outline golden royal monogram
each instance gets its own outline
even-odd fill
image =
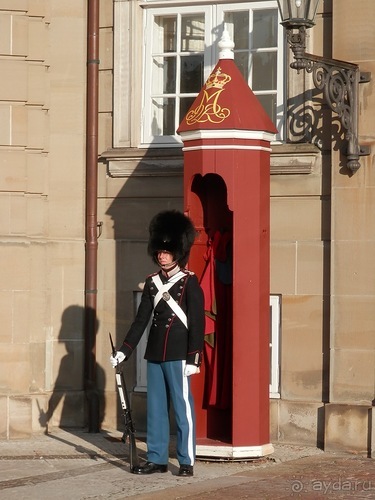
[[[230,110],[227,108],[221,107],[218,101],[221,93],[224,89],[224,86],[232,79],[228,74],[222,73],[220,66],[216,71],[211,74],[207,81],[203,90],[202,100],[196,108],[188,112],[186,116],[186,122],[188,125],[192,125],[196,123],[203,123],[207,122],[216,123],[222,123],[230,114]]]

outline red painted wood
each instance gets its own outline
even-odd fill
[[[269,254],[270,151],[269,135],[255,132],[276,133],[275,128],[232,60],[220,60],[179,127],[184,143],[184,210],[192,219],[198,231],[198,236],[190,255],[189,266],[201,279],[205,266],[204,256],[207,249],[207,240],[218,231],[229,231],[232,237],[233,245],[232,286],[219,284],[220,298],[227,306],[224,312],[221,308],[223,318],[230,322],[221,332],[221,343],[217,343],[218,349],[224,344],[230,357],[225,359],[218,371],[220,386],[226,394],[229,388],[229,399],[223,396],[224,406],[202,404],[205,400],[205,384],[211,365],[203,365],[201,375],[192,378],[197,420],[197,443],[210,441],[227,443],[233,446],[260,446],[269,443]],[[221,293],[224,288],[230,298],[225,302]],[[220,80],[221,87],[212,86],[215,78]],[[225,380],[220,380],[220,373],[229,373]]]

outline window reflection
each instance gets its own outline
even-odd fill
[[[278,28],[277,17],[277,10],[264,10],[260,11],[254,11],[253,26],[253,48],[266,48],[277,47],[277,32]]]
[[[157,49],[158,52],[176,52],[176,36],[177,16],[164,17],[158,16],[155,19],[155,23],[158,27],[158,29],[155,29],[154,38],[154,45]]]
[[[249,11],[238,11],[236,12],[226,12],[224,18],[225,26],[229,33],[231,38],[235,44],[235,50],[249,50]]]
[[[204,63],[203,54],[201,55],[182,57],[181,60],[181,93],[199,93],[202,87],[203,83],[203,65]]]
[[[276,89],[277,81],[277,54],[274,52],[259,52],[253,54],[253,67],[252,90],[269,90]]]
[[[183,52],[204,51],[204,25],[204,15],[198,15],[194,16],[188,15],[190,16],[182,16],[181,23],[181,51]]]

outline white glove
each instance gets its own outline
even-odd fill
[[[110,357],[110,361],[113,367],[114,368],[126,359],[126,357],[123,352],[119,351],[117,351],[114,357],[112,354]]]
[[[188,377],[192,375],[200,373],[200,369],[198,366],[190,364],[186,364],[184,371],[184,376]]]

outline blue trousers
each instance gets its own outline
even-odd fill
[[[172,401],[175,415],[177,430],[177,458],[180,465],[193,465],[195,458],[195,419],[193,398],[190,389],[190,378],[183,375],[186,361],[157,362],[147,362],[147,460],[157,464],[167,464],[169,457],[169,448],[170,432],[169,413],[170,401]]]

